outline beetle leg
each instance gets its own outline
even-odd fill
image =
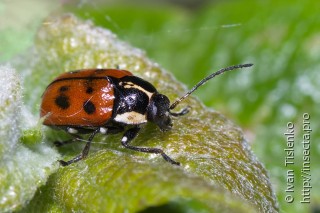
[[[137,135],[140,129],[141,128],[137,126],[128,130],[127,130],[122,138],[121,142],[124,147],[130,149],[141,152],[150,153],[161,154],[164,159],[172,164],[176,165],[180,165],[180,163],[173,160],[167,155],[166,155],[162,149],[156,148],[139,147],[133,146],[129,144]]]
[[[89,137],[87,142],[83,150],[82,150],[81,154],[68,161],[59,160],[59,161],[62,166],[66,166],[71,164],[75,162],[77,162],[87,157],[87,156],[89,152],[91,143],[94,137],[100,130],[98,127]]]

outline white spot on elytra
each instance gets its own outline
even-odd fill
[[[125,135],[122,139],[122,142],[127,142],[128,139]]]

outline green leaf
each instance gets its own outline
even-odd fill
[[[20,80],[14,69],[10,65],[0,66],[0,148],[0,208],[1,212],[11,212],[20,208],[29,200],[33,197],[37,189],[46,182],[49,175],[57,169],[57,164],[54,164],[58,157],[58,153],[46,144],[42,143],[33,143],[26,146],[20,143],[20,138],[26,138],[23,129],[27,125],[32,126],[32,121],[26,119],[32,117],[28,111],[22,104],[22,98]]]
[[[133,212],[145,210],[149,207],[160,208],[164,205],[173,205],[182,211],[185,207],[194,211],[200,210],[206,212],[210,212],[214,209],[218,212],[243,212],[252,211],[251,207],[237,199],[229,193],[224,190],[204,181],[200,178],[185,172],[182,169],[163,162],[151,163],[142,158],[133,157],[129,154],[125,154],[118,152],[105,150],[101,150],[93,155],[87,160],[62,169],[50,178],[47,186],[43,187],[36,196],[25,211],[33,211],[35,210],[43,212],[50,208],[52,203],[59,206],[64,211],[107,212],[121,212],[126,211]],[[43,193],[48,191],[53,190],[48,193]]]
[[[121,135],[102,137],[97,137],[87,159],[62,169],[50,177],[46,186],[39,189],[37,195],[23,211],[50,211],[54,212],[73,211],[86,211],[116,212],[128,210],[132,212],[139,211],[146,211],[153,208],[176,208],[180,209],[189,208],[194,211],[202,210],[206,212],[234,212],[277,211],[277,202],[275,198],[265,169],[252,153],[239,128],[220,114],[207,109],[195,98],[191,97],[181,105],[193,107],[188,115],[174,120],[174,126],[171,131],[162,133],[154,124],[147,124],[132,144],[139,146],[162,148],[166,153],[176,160],[182,163],[181,167],[174,166],[164,161],[160,156],[141,153],[124,149],[119,142]],[[80,21],[70,14],[60,17],[52,17],[46,20],[44,25],[39,31],[36,41],[36,48],[25,59],[25,63],[33,58],[34,66],[19,65],[30,70],[25,78],[25,101],[36,113],[42,92],[49,83],[60,73],[67,71],[85,68],[100,67],[127,69],[150,82],[162,93],[167,95],[171,101],[185,92],[184,86],[173,79],[171,75],[163,71],[157,64],[146,57],[143,51],[132,47],[126,43],[121,41],[108,30],[93,26],[91,22]],[[84,144],[71,149],[67,147],[60,150],[65,154],[64,159],[69,159],[79,153]],[[59,140],[52,131],[45,131],[48,139]]]

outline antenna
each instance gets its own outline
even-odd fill
[[[184,95],[177,100],[172,104],[171,105],[169,109],[171,110],[175,108],[178,104],[186,98],[201,86],[207,82],[209,80],[215,77],[216,76],[226,72],[229,71],[241,68],[250,67],[254,65],[252,64],[239,64],[241,65],[236,65],[225,68],[223,68],[212,74],[203,79],[199,82],[189,91]]]

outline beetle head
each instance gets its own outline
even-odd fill
[[[147,120],[153,122],[158,125],[161,130],[164,131],[170,130],[172,126],[172,122],[170,116],[169,108],[170,106],[170,102],[168,98],[164,95],[157,93],[155,93],[151,98],[148,108],[147,113]]]

